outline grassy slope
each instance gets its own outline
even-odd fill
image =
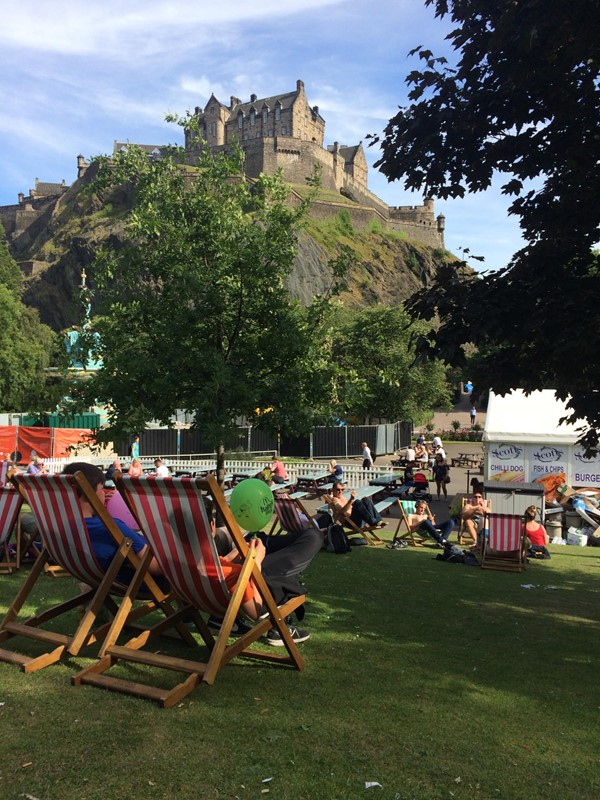
[[[348,800],[365,796],[364,781],[379,781],[384,789],[374,791],[381,800],[445,798],[572,798],[596,796],[600,781],[596,758],[598,698],[596,667],[599,655],[597,549],[553,548],[553,561],[532,564],[524,575],[498,573],[436,562],[431,548],[400,551],[361,548],[344,557],[321,553],[305,576],[311,591],[307,621],[314,636],[302,647],[308,666],[303,674],[240,662],[226,668],[212,687],[201,686],[178,708],[165,712],[150,703],[88,687],[70,687],[69,676],[88,659],[80,658],[30,676],[0,662],[0,723],[4,732],[0,780],[2,796],[96,800],[100,798],[255,798],[265,789],[281,800]],[[46,579],[40,584],[44,603],[51,603],[69,588],[69,579]],[[0,606],[6,607],[23,576],[0,577]]]

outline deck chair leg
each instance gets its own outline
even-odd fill
[[[203,681],[209,685],[213,683],[220,667],[230,633],[234,624],[243,599],[243,595],[251,576],[255,562],[255,556],[252,550],[248,549],[239,578],[228,607],[217,638],[205,670]]]

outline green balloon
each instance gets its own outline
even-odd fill
[[[274,512],[274,499],[271,490],[263,481],[253,478],[248,478],[237,484],[232,491],[230,501],[230,508],[238,524],[247,531],[257,531],[262,529],[270,520]]]

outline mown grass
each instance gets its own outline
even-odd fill
[[[307,665],[304,674],[239,660],[223,670],[212,687],[200,686],[180,707],[165,711],[148,702],[88,687],[70,687],[70,676],[90,658],[79,658],[28,676],[9,664],[0,662],[0,720],[3,758],[0,763],[0,797],[30,796],[44,800],[248,798],[270,797],[282,800],[351,800],[373,795],[384,800],[455,798],[584,798],[598,796],[600,779],[597,757],[599,622],[599,555],[589,548],[556,547],[551,562],[532,563],[522,576],[436,562],[432,548],[397,550],[359,548],[344,557],[320,553],[305,576],[310,592],[306,622],[313,637],[302,646]],[[72,588],[71,580],[44,578],[33,604],[54,602]],[[0,576],[0,606],[6,608],[23,577]],[[378,781],[383,787],[365,790],[365,781]]]

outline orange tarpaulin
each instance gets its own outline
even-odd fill
[[[16,448],[17,436],[17,426],[0,426],[0,456],[4,456],[6,454],[12,454]]]
[[[73,455],[72,451],[69,448],[78,444],[87,444],[91,436],[91,429],[54,428],[53,453],[53,457],[57,458],[66,457]],[[91,443],[94,444],[95,440],[92,439]]]
[[[52,428],[18,426],[17,449],[20,455],[19,463],[28,463],[34,454],[43,459],[51,457]]]

